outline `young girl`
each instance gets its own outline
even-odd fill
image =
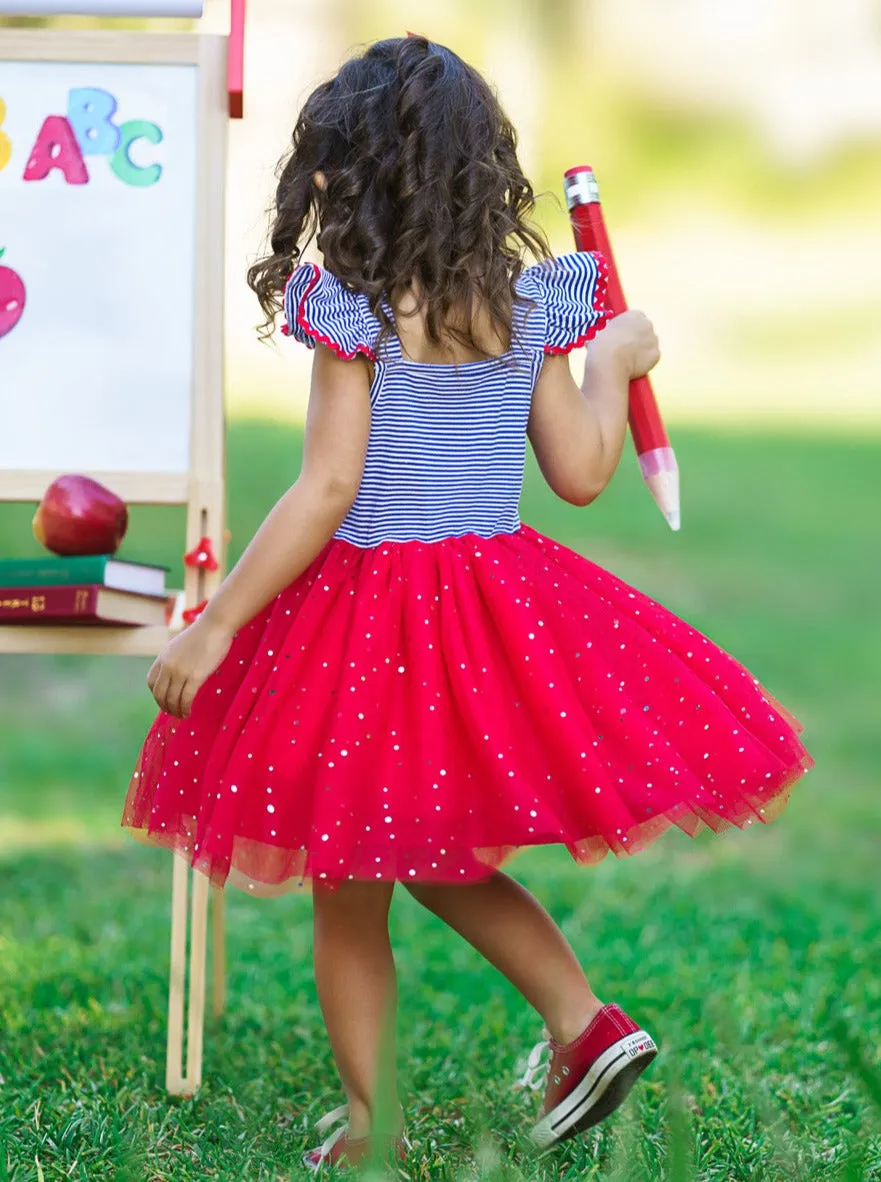
[[[248,274],[271,327],[282,310],[285,332],[315,350],[302,473],[273,509],[200,618],[166,646],[147,677],[161,711],[146,739],[130,788],[123,823],[147,838],[182,853],[217,886],[230,880],[257,894],[312,885],[317,992],[348,1104],[345,1125],[308,1157],[312,1166],[359,1163],[370,1148],[381,1034],[396,988],[386,918],[396,882],[468,940],[524,994],[549,1029],[550,1073],[533,1136],[545,1147],[586,1129],[614,1110],[657,1051],[652,1038],[618,1008],[595,997],[571,948],[539,903],[498,868],[522,846],[561,843],[581,864],[640,850],[674,824],[689,834],[770,819],[810,762],[794,723],[739,663],[666,609],[585,559],[522,525],[517,514],[528,437],[550,488],[570,504],[587,505],[603,490],[618,464],[625,437],[629,381],[653,367],[660,356],[652,326],[638,311],[611,318],[603,303],[604,262],[586,253],[553,259],[542,235],[527,222],[535,199],[516,157],[514,132],[484,79],[451,52],[416,35],[375,44],[312,94],[300,115],[278,186],[270,252]],[[566,353],[591,339],[582,387],[571,378]],[[299,261],[314,232],[327,269]],[[524,250],[541,261],[524,268]]]

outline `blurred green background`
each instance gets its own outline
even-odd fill
[[[241,277],[262,238],[273,170],[299,102],[357,43],[411,29],[444,41],[494,78],[521,134],[522,161],[543,195],[537,214],[559,252],[571,247],[560,196],[563,169],[583,161],[595,167],[626,290],[655,319],[665,352],[655,383],[680,458],[684,530],[672,536],[642,486],[630,451],[608,492],[586,512],[556,502],[530,464],[523,517],[656,597],[739,656],[802,721],[818,767],[797,787],[787,812],[769,829],[692,842],[675,833],[640,858],[579,871],[560,850],[525,854],[513,867],[562,923],[603,995],[621,999],[657,1034],[665,1053],[630,1106],[601,1130],[538,1161],[521,1140],[529,1105],[509,1092],[517,1058],[539,1036],[533,1016],[475,955],[404,899],[394,917],[401,970],[401,1063],[417,1178],[881,1179],[881,984],[879,568],[881,305],[881,25],[871,2],[810,9],[782,0],[733,5],[705,0],[464,4],[251,0],[244,122],[232,125],[227,247],[228,503],[232,561],[298,469],[308,358],[303,350],[255,343],[256,306]],[[196,1099],[170,1105],[162,1090],[170,860],[130,842],[117,829],[122,796],[151,712],[144,659],[0,656],[0,1178],[271,1179],[297,1177],[310,1122],[338,1100],[309,973],[309,900],[229,898],[230,1002],[227,1016],[207,1032],[205,1087]],[[167,563],[181,582],[182,513],[136,508],[121,555]],[[0,506],[0,555],[33,555],[32,506]],[[224,4],[208,2],[206,26],[223,27]]]

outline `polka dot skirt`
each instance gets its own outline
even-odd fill
[[[579,863],[638,851],[674,824],[689,834],[770,820],[812,761],[797,736],[801,728],[733,658],[661,606],[586,559],[524,527],[512,534],[384,544],[370,550],[333,540],[304,575],[237,633],[228,657],[199,693],[185,722],[160,713],[149,731],[131,781],[122,823],[143,838],[183,853],[218,886],[229,881],[258,894],[350,879],[461,883],[482,879],[521,847],[560,842]]]

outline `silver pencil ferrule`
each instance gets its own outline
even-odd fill
[[[569,211],[579,204],[595,203],[599,202],[599,188],[593,171],[589,169],[583,169],[564,177],[564,188],[567,204]]]

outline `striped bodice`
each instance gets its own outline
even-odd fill
[[[532,391],[542,358],[536,351],[515,369],[501,361],[472,363],[458,367],[415,364],[398,358],[377,362],[373,386],[371,430],[363,479],[358,497],[336,536],[360,546],[373,546],[383,541],[435,540],[472,533],[485,537],[519,528],[518,506],[525,460],[526,427]]]
[[[374,547],[384,542],[433,541],[470,534],[486,537],[518,530],[520,523],[518,508],[525,464],[526,432],[532,394],[546,352],[565,352],[591,337],[608,315],[600,302],[604,267],[597,255],[569,255],[551,265],[530,268],[518,279],[512,348],[504,357],[454,366],[414,363],[403,356],[397,336],[392,333],[377,356],[374,346],[379,327],[365,296],[347,291],[331,274],[309,264],[296,269],[285,292],[287,331],[309,345],[319,340],[347,358],[362,352],[374,361],[371,426],[363,478],[357,498],[335,536],[360,547]],[[565,284],[554,283],[562,274]]]

